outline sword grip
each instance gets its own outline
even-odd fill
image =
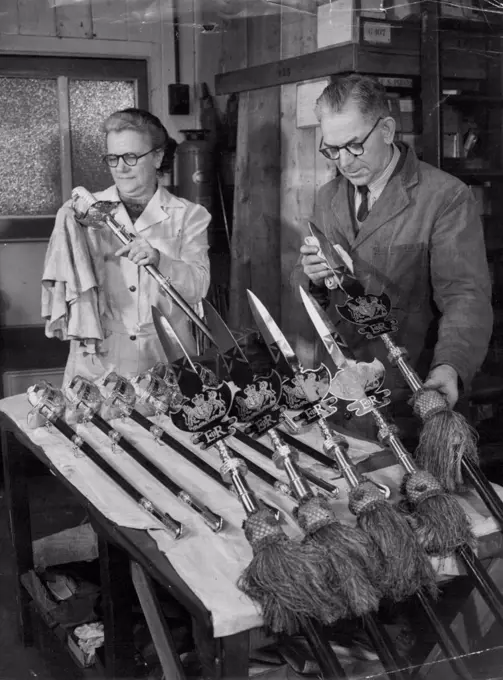
[[[219,453],[222,462],[222,466],[226,468],[226,471],[238,497],[244,508],[247,515],[255,514],[260,508],[254,494],[248,485],[244,477],[241,473],[239,467],[239,462],[233,458],[228,448],[224,442],[220,440],[214,444]]]
[[[378,427],[378,440],[391,448],[400,463],[408,473],[413,473],[417,469],[411,458],[396,433],[396,427],[388,423],[377,409],[372,409],[372,415]]]
[[[292,451],[288,445],[282,441],[278,433],[272,428],[268,433],[274,448],[274,454],[273,461],[278,469],[284,469],[288,477],[291,490],[296,500],[304,500],[314,495],[302,473],[297,466],[292,456]]]
[[[399,369],[412,391],[415,392],[422,388],[422,383],[418,375],[412,368],[407,361],[407,353],[405,349],[398,347],[394,341],[390,338],[389,334],[385,333],[380,336],[384,343],[388,352],[388,359],[392,365],[396,365]]]

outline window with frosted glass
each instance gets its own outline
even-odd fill
[[[53,215],[62,202],[61,195],[60,146],[57,79],[0,77],[0,171],[1,175],[0,208],[0,215]]]
[[[113,183],[108,169],[101,159],[105,152],[104,137],[101,128],[103,122],[112,112],[125,108],[135,106],[135,86],[134,82],[122,81],[69,80],[70,122],[72,157],[73,186],[83,186],[91,192],[104,189]]]

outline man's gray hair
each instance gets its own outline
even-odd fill
[[[317,100],[315,107],[315,113],[319,121],[324,114],[339,113],[348,102],[354,102],[364,117],[368,119],[390,116],[386,90],[375,77],[353,73],[354,74],[334,76],[331,83],[325,88]]]

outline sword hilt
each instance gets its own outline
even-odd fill
[[[104,398],[99,389],[93,382],[77,374],[70,382],[64,390],[64,392],[70,407],[70,413],[76,417],[77,421],[85,423],[90,421],[99,411],[103,402]]]
[[[113,370],[108,374],[102,380],[98,381],[98,386],[101,382],[102,392],[104,396],[103,409],[117,409],[121,417],[128,417],[133,409],[136,401],[136,395],[135,390],[130,381]]]

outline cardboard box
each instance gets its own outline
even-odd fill
[[[448,17],[480,21],[484,21],[484,11],[481,9],[476,0],[445,0],[440,3],[440,15],[443,17]]]
[[[388,47],[408,52],[419,51],[420,36],[419,31],[419,26],[414,23],[404,23],[395,20],[392,10],[386,9],[381,0],[333,0],[317,7],[317,48],[321,49],[333,46],[352,43],[369,45],[379,47]]]

